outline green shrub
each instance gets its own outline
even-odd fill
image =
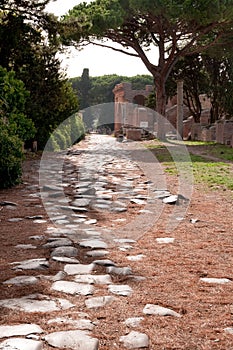
[[[35,128],[33,122],[25,115],[25,103],[29,93],[26,90],[22,81],[15,78],[15,71],[8,71],[0,66],[0,145],[0,188],[5,188],[10,187],[19,182],[22,171],[21,166],[22,166],[23,154],[22,148],[23,142],[33,137],[35,133]]]
[[[85,130],[83,122],[77,114],[75,114],[62,123],[52,134],[49,139],[47,143],[46,148],[48,151],[59,151],[64,150],[70,147],[74,144],[81,141],[85,136]]]
[[[12,186],[18,183],[20,179],[22,172],[22,162],[23,156],[22,147],[23,143],[18,136],[9,134],[8,128],[1,123],[0,126],[0,188],[7,188]]]

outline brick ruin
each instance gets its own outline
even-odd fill
[[[115,131],[119,130],[122,126],[130,126],[134,127],[126,130],[127,135],[126,136],[131,139],[140,140],[141,136],[140,128],[149,130],[156,133],[157,129],[157,124],[154,111],[144,107],[146,98],[150,95],[153,90],[153,85],[146,85],[145,90],[132,90],[132,84],[123,82],[124,83],[117,84],[113,90],[115,97],[115,108],[114,125]],[[210,124],[210,112],[211,104],[209,99],[205,94],[201,94],[200,99],[202,110],[200,119],[200,123],[195,123],[194,119],[191,115],[189,110],[185,105],[183,108],[184,119],[183,124],[183,139],[187,139],[203,141],[213,141],[233,147],[233,118],[230,120],[219,120],[214,124]],[[166,117],[169,123],[166,124],[166,131],[172,133],[173,133],[176,128],[177,120],[177,99],[175,95],[173,98],[168,101],[166,108]]]

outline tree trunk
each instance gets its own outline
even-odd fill
[[[166,105],[166,100],[165,83],[165,79],[161,76],[159,79],[157,78],[154,79],[156,90],[156,110],[159,114],[158,123],[157,134],[157,138],[160,140],[165,140],[166,138],[166,132],[165,123],[166,119],[165,115]]]

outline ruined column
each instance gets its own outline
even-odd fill
[[[183,80],[178,80],[177,83],[177,139],[183,139]]]

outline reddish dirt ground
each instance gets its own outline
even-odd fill
[[[123,322],[127,317],[143,316],[144,320],[135,330],[145,333],[150,337],[150,350],[224,350],[233,349],[233,335],[225,332],[224,328],[233,327],[233,246],[232,242],[233,232],[233,216],[232,195],[231,191],[211,190],[202,185],[195,185],[191,203],[184,219],[171,235],[176,241],[172,244],[157,244],[156,237],[166,237],[164,230],[167,214],[173,210],[171,206],[166,207],[159,220],[144,236],[140,238],[130,251],[124,252],[117,249],[111,249],[108,258],[112,259],[118,266],[131,266],[134,274],[146,277],[146,280],[139,282],[133,281],[131,277],[118,277],[113,281],[128,284],[133,288],[133,294],[129,297],[119,297],[117,301],[104,308],[97,311],[88,311],[91,320],[97,322],[93,333],[100,341],[100,350],[124,349],[119,342],[119,336],[127,334],[130,330]],[[0,202],[5,200],[18,203],[16,209],[8,209],[4,206],[0,207],[0,242],[1,246],[0,267],[0,283],[16,275],[10,263],[36,257],[49,257],[49,252],[41,246],[46,242],[46,238],[38,243],[39,247],[35,250],[17,249],[15,245],[33,243],[29,237],[33,235],[43,235],[49,223],[35,224],[28,218],[16,223],[7,221],[9,218],[36,215],[43,215],[46,219],[46,213],[38,197],[29,197],[29,193],[35,193],[35,189],[28,189],[28,185],[34,185],[37,180],[34,174],[39,165],[38,159],[32,159],[24,162],[23,183],[11,189],[0,191]],[[47,320],[53,317],[52,313],[48,315],[40,314],[25,314],[0,308],[0,325],[15,324],[22,322],[38,322],[47,332],[57,331],[56,325],[47,325]],[[64,295],[50,290],[51,283],[42,279],[39,286],[17,287],[10,285],[1,285],[0,292],[0,299],[22,296],[36,292],[55,296],[64,297]],[[143,314],[142,310],[147,303],[156,304],[173,309],[181,314],[180,318],[171,317],[149,316]],[[224,285],[202,283],[201,277],[229,278],[232,282]],[[62,265],[54,262],[50,264],[49,271],[41,272],[26,272],[26,274],[53,274],[62,269]],[[71,297],[67,298],[77,305],[76,311],[86,311],[84,304],[85,297]],[[143,260],[135,262],[127,260],[127,255],[136,255],[145,254]],[[81,249],[79,259],[83,262],[91,261],[85,256],[85,249]],[[167,180],[172,190],[175,180],[174,176],[169,176]],[[130,215],[138,215],[138,206],[131,208]],[[71,309],[62,313],[75,317],[75,312]],[[194,225],[189,220],[193,218],[199,219]],[[96,294],[104,295],[100,286]],[[44,346],[45,350],[53,348]]]

